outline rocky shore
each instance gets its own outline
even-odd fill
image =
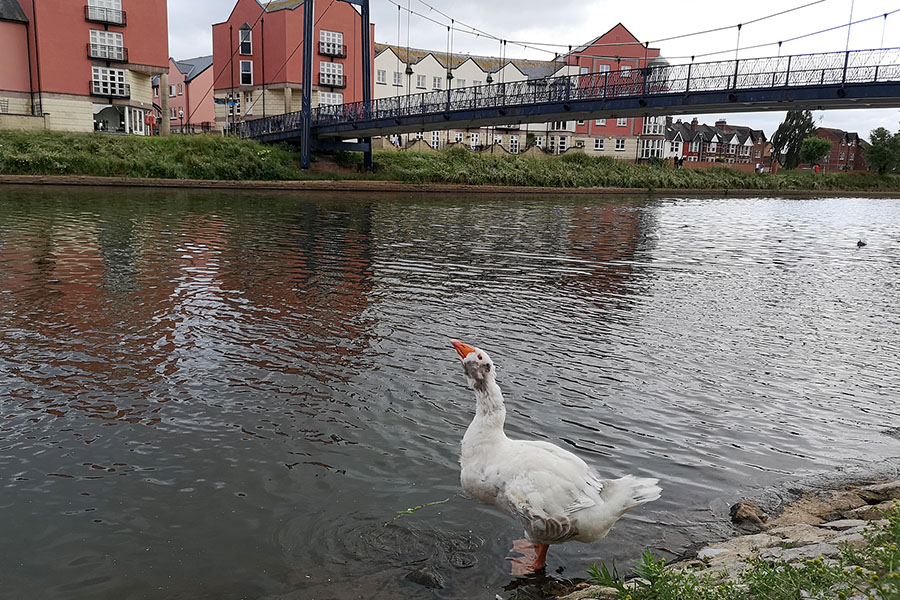
[[[777,517],[772,518],[752,502],[741,502],[732,506],[731,515],[734,526],[739,535],[730,539],[708,544],[690,557],[667,566],[669,570],[688,571],[699,577],[708,576],[717,581],[735,581],[755,560],[780,561],[795,565],[818,559],[825,565],[837,566],[842,547],[862,549],[869,543],[863,533],[873,525],[886,524],[884,517],[893,511],[900,496],[900,479],[860,485],[848,485],[836,490],[815,493],[806,492],[796,501],[786,506]],[[582,600],[588,598],[621,598],[616,588],[582,584],[581,589],[564,596],[559,600]],[[863,600],[869,596],[858,593],[846,597]],[[636,587],[639,583],[632,581],[625,586]]]

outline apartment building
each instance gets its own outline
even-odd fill
[[[0,127],[68,131],[93,131],[149,135],[153,109],[152,80],[154,75],[165,75],[168,70],[167,0],[0,0],[0,118]]]
[[[302,102],[303,27],[304,13],[302,0],[238,0],[226,21],[213,25],[213,64],[216,128],[223,131],[230,122],[300,111]],[[318,2],[315,8],[312,106],[340,104],[362,100],[361,41],[361,22],[359,14],[353,4],[338,2]],[[374,39],[374,25],[370,25],[370,39]]]
[[[171,132],[184,133],[210,132],[213,128],[215,119],[215,108],[213,92],[213,57],[210,55],[182,60],[169,59],[169,79],[167,88],[161,90],[159,78],[155,77],[153,81],[153,91],[154,101],[157,107],[160,103],[160,94],[168,94],[168,115]]]
[[[821,164],[822,169],[828,171],[869,171],[864,152],[870,144],[864,140],[855,132],[848,132],[833,128],[818,128],[815,132],[816,136],[832,142],[832,147],[825,159]]]

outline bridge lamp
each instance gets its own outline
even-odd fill
[[[492,84],[494,80],[491,73],[488,73],[486,79],[486,83],[490,85],[491,84]]]

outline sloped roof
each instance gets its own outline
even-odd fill
[[[174,61],[180,72],[185,75],[185,81],[189,82],[201,74],[213,64],[213,55]]]
[[[449,56],[445,53],[429,50],[399,46],[391,44],[375,43],[374,47],[376,56],[390,49],[404,62],[412,64],[417,64],[431,54],[444,69],[448,68],[448,62],[451,69],[455,69],[471,59],[482,70],[489,73],[496,73],[508,64],[512,64],[525,75],[530,78],[546,77],[551,75],[564,65],[558,61],[547,61],[520,59],[509,59],[502,61],[496,57],[454,53]]]
[[[29,21],[25,13],[17,0],[0,0],[0,20],[10,21],[24,23],[28,23]]]
[[[303,0],[273,0],[269,2],[266,0],[257,0],[258,4],[268,13],[269,13],[281,10],[293,10],[303,5]]]

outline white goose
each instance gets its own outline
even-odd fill
[[[475,499],[498,507],[518,520],[524,527],[526,539],[517,541],[513,549],[525,558],[509,558],[514,564],[513,573],[518,575],[544,569],[549,545],[568,541],[593,542],[605,537],[617,520],[628,510],[659,498],[661,491],[657,479],[639,478],[630,475],[617,479],[603,479],[579,457],[548,442],[510,440],[503,431],[506,412],[501,391],[495,380],[495,369],[488,353],[453,339],[452,343],[460,356],[465,376],[476,397],[476,414],[462,439],[461,466],[461,483],[464,490]]]

